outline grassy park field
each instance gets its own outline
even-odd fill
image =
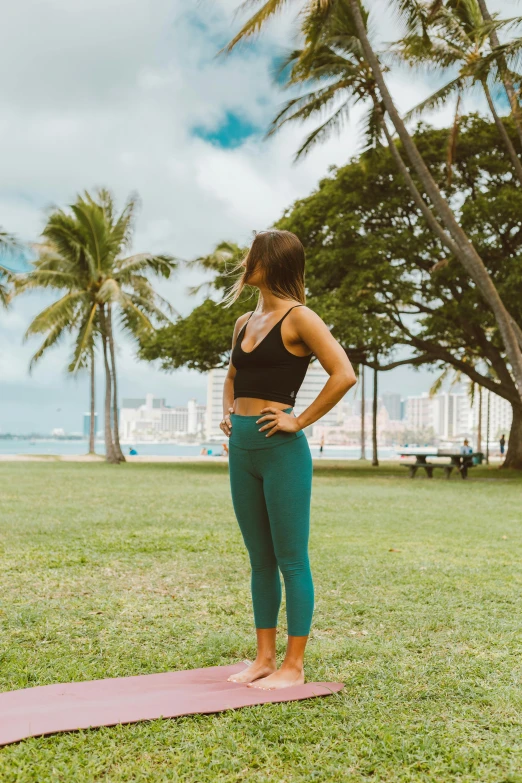
[[[522,529],[522,477],[485,467],[474,469],[469,480],[409,479],[398,466],[366,467],[326,462],[315,467],[311,555],[316,587],[316,609],[307,662],[308,680],[344,680],[346,688],[328,698],[37,738],[0,749],[1,783],[119,781],[252,781],[323,781],[345,783],[349,781],[479,781],[483,783],[522,782]],[[239,662],[254,655],[247,556],[232,511],[226,465],[143,465],[69,464],[56,462],[0,464],[0,690],[8,690],[58,682],[149,673]],[[284,610],[278,648],[284,650]]]

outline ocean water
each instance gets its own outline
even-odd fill
[[[0,454],[7,455],[85,455],[88,451],[88,440],[73,441],[59,440],[0,440]],[[213,454],[222,454],[222,447],[220,443],[181,444],[170,443],[148,443],[135,446],[139,456],[198,456],[204,446],[211,450]],[[360,459],[360,448],[332,446],[325,446],[322,457],[326,459]],[[396,450],[392,448],[383,448],[378,451],[380,459],[392,459],[396,457]],[[310,445],[313,458],[320,458],[319,446]],[[104,447],[102,442],[97,442],[96,449],[98,454],[104,454]],[[122,444],[122,450],[126,456],[129,452],[129,447]],[[371,450],[367,448],[367,457],[371,457]]]

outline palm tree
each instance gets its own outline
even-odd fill
[[[49,288],[66,292],[63,296],[35,317],[26,335],[45,334],[46,338],[31,360],[31,367],[52,346],[69,333],[75,336],[74,348],[69,370],[75,372],[89,365],[93,390],[94,350],[96,343],[101,342],[105,376],[105,437],[106,457],[109,462],[125,461],[119,442],[118,421],[116,355],[114,333],[114,313],[122,330],[137,338],[153,327],[153,320],[166,320],[165,311],[173,312],[169,304],[155,292],[148,278],[150,272],[168,278],[177,265],[171,256],[144,253],[126,256],[132,237],[137,204],[135,196],[128,200],[120,214],[116,215],[112,195],[106,190],[98,190],[95,198],[85,191],[70,208],[70,212],[58,209],[51,214],[43,232],[44,242],[37,246],[38,256],[31,272],[17,279],[17,293],[36,288]],[[91,392],[91,429],[94,421],[92,391]]]
[[[416,202],[438,237],[465,268],[494,314],[505,349],[522,399],[522,332],[505,307],[484,263],[437,185],[396,107],[385,80],[383,67],[371,43],[367,27],[367,15],[359,0],[301,0],[303,20],[315,19],[315,32],[310,48],[315,50],[316,42],[321,42],[321,35],[338,9],[343,7],[350,12],[353,25],[364,59],[375,81],[379,106],[389,117],[398,135],[411,166],[421,184],[426,195],[438,214],[437,219],[417,189],[410,174],[401,169]],[[285,0],[265,0],[262,6],[246,23],[240,31],[222,51],[230,52],[238,42],[255,34],[261,30],[265,22],[286,4]],[[416,0],[395,0],[395,5],[408,15],[421,18],[425,11],[424,5]],[[394,144],[392,153],[398,164],[399,153]],[[383,130],[388,137],[389,133],[383,121]]]
[[[6,266],[0,263],[0,305],[6,307],[9,305],[12,294],[9,285],[12,279],[13,272]],[[17,250],[20,250],[20,245],[14,236],[4,231],[0,227],[0,258],[11,254]]]
[[[454,77],[408,113],[407,118],[420,115],[423,111],[441,106],[456,93],[457,97],[454,130],[450,143],[450,153],[455,143],[461,97],[478,85],[485,95],[489,108],[519,180],[522,186],[522,163],[507,131],[497,112],[489,83],[496,74],[499,47],[491,49],[490,44],[491,32],[507,25],[511,20],[496,20],[484,21],[477,0],[456,0],[454,9],[442,6],[430,17],[429,36],[423,31],[408,34],[395,48],[407,63],[413,66],[427,65],[432,73],[434,67],[443,70],[458,71]],[[522,49],[522,39],[518,39],[513,54]],[[448,157],[451,172],[451,153]]]
[[[510,69],[506,58],[506,54],[501,48],[496,29],[492,26],[490,34],[490,39],[492,48],[499,52],[497,60],[499,68],[500,75],[510,102],[511,112],[515,123],[521,146],[522,144],[522,113],[518,96],[514,84],[514,76]],[[477,0],[484,21],[488,22],[492,19],[485,0]],[[453,3],[459,3],[461,0],[452,0]],[[517,80],[520,81],[519,75]]]
[[[209,255],[199,257],[185,262],[186,267],[195,267],[213,272],[214,276],[213,279],[194,286],[189,287],[188,291],[190,295],[197,295],[202,289],[222,290],[227,288],[230,284],[230,276],[238,266],[247,253],[247,248],[241,247],[235,243],[225,241],[221,241]]]
[[[457,257],[459,250],[442,227],[419,191],[406,165],[388,128],[374,78],[366,62],[350,10],[345,2],[337,5],[335,11],[328,18],[328,24],[321,27],[321,44],[317,40],[317,24],[313,14],[306,18],[303,25],[306,47],[292,52],[282,61],[277,75],[285,74],[287,88],[303,82],[307,87],[319,81],[319,88],[311,90],[301,97],[289,101],[275,118],[266,136],[273,135],[285,122],[306,120],[315,113],[324,113],[334,101],[340,102],[334,113],[323,122],[321,126],[310,134],[296,154],[295,159],[307,153],[312,146],[336,130],[340,130],[348,117],[351,106],[368,99],[370,103],[365,125],[366,129],[367,145],[377,147],[380,143],[380,133],[384,136],[397,166],[408,186],[417,206],[435,235]],[[322,81],[328,81],[326,86],[322,87]]]

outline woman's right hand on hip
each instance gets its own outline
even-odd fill
[[[231,407],[220,423],[220,428],[227,437],[230,437],[232,426],[230,415],[233,411],[233,407]]]

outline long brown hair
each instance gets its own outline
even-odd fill
[[[243,274],[239,277],[225,294],[222,303],[225,307],[230,307],[239,297],[252,273],[260,268],[264,271],[264,281],[268,289],[277,297],[295,300],[305,304],[306,300],[305,291],[305,254],[303,245],[295,234],[284,230],[269,230],[257,233],[245,258],[246,262]],[[234,275],[242,269],[242,262],[232,269],[230,274]]]

